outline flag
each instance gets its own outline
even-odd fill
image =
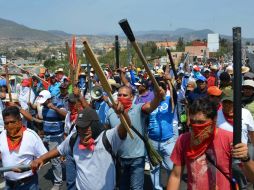
[[[70,64],[74,69],[76,67],[77,63],[76,48],[76,40],[75,36],[73,36],[72,41],[72,45],[70,51],[70,57],[69,55],[70,60]]]

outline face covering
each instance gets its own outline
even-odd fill
[[[204,154],[211,142],[213,141],[215,133],[215,125],[214,123],[209,121],[203,124],[191,124],[191,143],[187,150],[187,157],[190,159],[194,159]]]
[[[13,151],[18,150],[21,144],[23,133],[26,129],[26,127],[22,126],[20,129],[15,135],[9,136],[7,132],[7,142],[9,150],[9,151]]]
[[[124,110],[128,110],[127,111],[131,108],[132,104],[132,100],[130,98],[118,97],[118,101],[122,103],[124,107]]]
[[[228,115],[223,112],[224,117],[225,119],[229,124],[233,126],[233,117],[229,117]]]

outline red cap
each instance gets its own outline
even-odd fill
[[[210,86],[207,90],[208,95],[219,96],[223,93],[222,92],[217,86]]]

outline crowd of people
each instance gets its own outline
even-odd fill
[[[146,71],[133,65],[117,69],[105,68],[104,73],[111,87],[115,104],[112,103],[103,89],[100,79],[93,68],[79,72],[78,81],[71,81],[71,77],[66,76],[62,68],[52,73],[48,72],[33,76],[24,73],[20,84],[15,84],[15,96],[12,86],[8,87],[6,79],[0,79],[1,90],[0,95],[0,126],[1,130],[0,139],[0,146],[1,158],[3,167],[13,167],[10,171],[4,173],[6,185],[5,189],[21,189],[28,190],[39,189],[38,176],[39,169],[50,160],[54,177],[52,190],[62,189],[63,181],[63,175],[66,175],[67,190],[81,189],[94,190],[140,190],[144,189],[144,171],[149,170],[152,183],[151,189],[160,190],[167,188],[169,190],[179,189],[183,174],[187,171],[187,186],[188,190],[209,189],[247,189],[248,184],[254,182],[254,164],[252,160],[254,155],[254,75],[246,65],[242,67],[242,104],[242,124],[241,143],[233,146],[233,125],[234,121],[233,102],[233,63],[221,57],[217,59],[209,59],[205,63],[200,60],[192,63],[182,63],[178,65],[176,77],[170,66],[163,66],[158,63],[151,70],[159,86],[159,90],[155,88]],[[147,147],[140,136],[145,138],[159,154],[162,160],[160,164],[154,165],[150,164]],[[125,117],[133,137],[129,134],[119,117],[122,113]],[[162,183],[162,168],[166,171],[167,184]],[[27,164],[30,168],[23,172],[19,167]],[[66,174],[62,172],[62,162],[66,168]]]

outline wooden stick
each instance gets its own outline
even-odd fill
[[[127,19],[121,19],[123,20],[119,21],[119,24],[129,40],[134,48],[140,59],[146,71],[154,86],[156,91],[158,92],[160,91],[159,86],[154,76],[150,70],[148,66],[148,64],[146,60],[135,39],[134,35],[128,22]]]
[[[23,71],[28,73],[28,74],[37,78],[37,79],[46,83],[49,84],[47,81],[39,77],[38,75],[24,69],[15,64],[11,63],[8,63],[18,68]]]
[[[10,102],[12,102],[12,97],[10,85],[9,80],[8,67],[9,66],[5,65],[6,78],[6,82],[8,91],[8,95],[9,95]]]
[[[84,52],[88,60],[91,64],[100,80],[100,81],[105,92],[108,94],[109,98],[113,105],[117,105],[116,104],[113,98],[112,93],[112,89],[108,82],[106,77],[99,63],[99,62],[95,56],[87,41],[84,41],[83,43],[85,48]],[[123,114],[121,114],[119,115],[121,122],[125,128],[132,139],[134,138],[132,134],[129,126],[126,120],[126,119]]]

